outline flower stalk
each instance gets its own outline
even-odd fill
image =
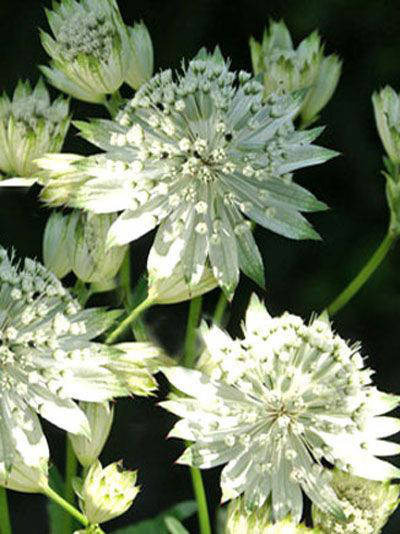
[[[373,255],[356,276],[326,309],[331,317],[332,316],[342,309],[353,298],[369,279],[386,257],[392,246],[396,242],[397,236],[391,233],[387,233],[385,237]]]
[[[77,459],[73,449],[72,444],[67,434],[66,443],[66,457],[65,480],[65,487],[64,496],[66,501],[74,505],[74,497],[73,480],[77,474]],[[69,514],[65,514],[63,524],[63,534],[69,534],[72,529],[72,521],[73,517]]]
[[[12,534],[12,530],[10,517],[8,504],[7,493],[7,489],[0,487],[0,534]]]
[[[47,487],[43,489],[43,494],[47,497],[52,500],[67,512],[70,516],[74,518],[79,522],[85,527],[89,527],[89,522],[85,516],[80,512],[71,504],[68,502],[51,488]]]
[[[105,341],[106,344],[111,344],[115,342],[124,332],[140,315],[144,311],[148,308],[153,304],[153,300],[150,298],[146,298],[144,301],[131,311],[127,317],[109,334]]]

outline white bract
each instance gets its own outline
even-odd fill
[[[341,73],[341,62],[335,54],[324,57],[324,46],[318,33],[315,31],[306,38],[295,48],[289,32],[284,22],[271,22],[269,28],[265,28],[262,43],[258,43],[254,38],[250,38],[250,47],[254,74],[263,74],[264,87],[266,96],[275,93],[290,92],[302,89],[306,90],[306,96],[299,111],[304,122],[310,123],[316,119],[318,114],[328,102],[336,89]]]
[[[300,93],[279,97],[272,96],[265,105],[262,100],[263,86],[244,72],[232,73],[217,49],[212,56],[202,51],[175,78],[169,69],[155,76],[138,90],[135,96],[115,121],[95,120],[90,123],[77,123],[83,136],[108,153],[77,160],[74,164],[79,185],[70,191],[69,205],[98,213],[123,212],[109,230],[108,242],[109,246],[125,244],[138,238],[159,225],[153,248],[162,257],[166,257],[172,245],[176,250],[175,263],[181,262],[186,283],[193,286],[201,279],[208,257],[215,277],[230,298],[238,282],[240,269],[260,284],[264,283],[262,259],[253,237],[250,219],[277,233],[293,239],[319,238],[300,212],[324,210],[326,206],[307,191],[291,181],[291,173],[296,169],[324,162],[334,156],[335,152],[311,144],[322,130],[295,132],[292,122],[301,105],[303,97]],[[85,172],[87,177],[86,182],[81,179]]]
[[[278,521],[290,514],[296,523],[301,519],[303,508],[302,489],[319,509],[345,520],[342,506],[331,485],[329,470],[324,467],[324,460],[347,472],[373,480],[384,480],[399,477],[400,469],[375,457],[400,453],[400,446],[380,439],[400,430],[400,420],[382,415],[397,406],[399,398],[378,391],[371,383],[372,371],[365,367],[357,346],[350,346],[332,330],[327,320],[315,319],[307,326],[299,317],[287,313],[277,318],[272,318],[254,295],[244,322],[244,339],[233,340],[223,331],[215,327],[203,329],[206,350],[198,365],[204,372],[177,367],[163,370],[172,385],[189,397],[174,397],[161,405],[181,418],[169,435],[194,442],[183,454],[178,462],[204,468],[226,464],[221,475],[221,484],[224,501],[243,495],[247,508],[252,509],[262,506],[271,498],[272,519]]]
[[[119,349],[91,341],[109,328],[121,312],[109,312],[100,308],[83,310],[53,274],[40,264],[27,258],[22,269],[12,263],[4,249],[0,248],[0,464],[10,471],[17,452],[29,466],[33,464],[44,438],[37,414],[70,433],[90,436],[90,428],[86,416],[74,401],[103,402],[118,396],[125,396],[133,391],[132,377],[140,376],[138,389],[142,395],[150,380],[148,375],[154,367],[154,360],[157,350],[148,348],[146,344],[127,344]],[[154,390],[154,383],[148,387]],[[141,360],[140,353],[145,352]]]
[[[49,451],[46,440],[43,436],[39,437],[35,451],[30,450],[30,454],[28,458],[21,456],[18,452],[15,456],[11,470],[7,469],[4,463],[0,461],[0,486],[16,491],[27,493],[41,493],[48,485],[48,473]]]
[[[52,85],[78,99],[94,103],[104,102],[105,96],[118,90],[124,81],[128,65],[129,53],[128,31],[121,17],[116,0],[63,0],[53,4],[53,10],[46,10],[48,21],[55,38],[44,32],[40,32],[43,46],[51,58],[51,68],[42,65],[41,69]]]
[[[0,97],[0,171],[9,176],[27,178],[31,177],[38,169],[35,160],[46,153],[60,151],[70,124],[69,105],[67,100],[60,96],[51,104],[49,94],[42,80],[40,80],[32,91],[29,82],[19,82],[11,99],[5,94]],[[4,185],[14,185],[13,181],[7,180]],[[15,181],[17,185],[24,185],[24,181]],[[34,182],[26,180],[27,186]]]
[[[97,524],[106,522],[125,513],[130,507],[139,492],[139,487],[136,485],[137,473],[132,471],[124,471],[119,461],[102,468],[101,462],[96,461],[89,470],[85,478],[80,495],[80,502],[82,510],[90,523]]]
[[[347,520],[343,522],[338,521],[333,517],[314,507],[312,511],[314,525],[319,528],[322,534],[352,534],[356,533],[369,534],[380,534],[389,517],[395,510],[399,503],[400,485],[387,482],[376,482],[353,476],[338,470],[333,471],[332,485],[341,501]]]
[[[90,467],[99,457],[108,438],[112,426],[114,411],[113,407],[108,402],[102,403],[93,403],[81,402],[79,405],[86,416],[90,427],[90,439],[84,436],[78,435],[70,435],[69,437],[74,451],[81,465],[86,468]]]
[[[154,56],[152,43],[150,35],[146,27],[143,22],[139,23],[135,23],[133,27],[128,27],[129,37],[129,55],[127,71],[125,80],[133,89],[137,90],[140,86],[151,78],[153,74]]]

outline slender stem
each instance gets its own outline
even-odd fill
[[[130,249],[128,248],[125,254],[123,262],[120,269],[119,274],[120,284],[122,289],[124,302],[127,308],[132,308],[131,278],[130,273]]]
[[[183,365],[190,368],[194,366],[196,355],[196,331],[201,313],[202,303],[202,297],[200,296],[193,299],[190,304],[186,333],[184,349]],[[211,527],[206,496],[201,473],[199,469],[190,466],[190,470],[194,494],[198,505],[198,517],[200,534],[211,534]]]
[[[191,467],[190,469],[192,481],[193,488],[195,496],[198,506],[198,517],[200,530],[200,534],[211,534],[211,526],[209,516],[206,494],[205,491],[201,473],[199,469]]]
[[[12,534],[12,530],[8,504],[7,493],[6,489],[0,486],[0,534]]]
[[[373,255],[357,275],[328,307],[327,309],[328,313],[332,316],[344,307],[362,287],[376,270],[385,258],[391,247],[398,237],[388,232],[383,240]]]
[[[85,516],[71,504],[49,487],[47,487],[42,490],[45,495],[56,503],[61,507],[69,514],[78,521],[85,527],[89,526],[89,522]]]
[[[226,297],[224,293],[222,292],[221,292],[215,309],[213,319],[213,323],[217,325],[217,326],[221,326],[223,318],[226,308],[228,302]]]
[[[196,354],[196,330],[201,312],[202,304],[202,297],[200,296],[191,300],[190,305],[186,333],[184,349],[183,365],[186,367],[191,368],[194,366]]]
[[[66,445],[66,457],[65,480],[65,486],[64,497],[68,502],[73,503],[74,501],[74,491],[72,483],[73,479],[77,473],[77,468],[78,464],[76,456],[73,449],[71,440],[69,439],[67,434]]]
[[[127,317],[116,327],[116,329],[111,332],[104,342],[107,344],[111,344],[117,340],[118,338],[133,321],[145,310],[152,305],[153,301],[152,299],[148,297],[144,301],[131,311]]]

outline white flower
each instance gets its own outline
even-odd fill
[[[398,454],[400,446],[381,440],[400,430],[400,420],[382,415],[397,406],[398,398],[378,391],[371,383],[371,370],[365,367],[357,346],[350,346],[332,331],[328,321],[316,318],[307,326],[299,317],[288,314],[273,319],[257,298],[253,297],[246,316],[243,339],[234,340],[217,328],[205,329],[204,335],[210,376],[199,371],[175,367],[163,371],[174,387],[186,394],[188,398],[176,397],[163,403],[164,407],[182,418],[172,431],[170,435],[194,442],[181,457],[179,462],[205,468],[226,464],[220,477],[224,501],[243,495],[248,509],[262,506],[271,498],[272,520],[279,521],[289,513],[296,522],[300,520],[303,508],[302,489],[319,509],[345,520],[340,501],[332,488],[329,471],[324,467],[323,460],[352,474],[373,480],[385,480],[399,477],[400,470],[374,456]]]
[[[208,258],[215,278],[230,298],[238,282],[239,268],[260,284],[264,282],[262,259],[254,240],[249,218],[275,232],[293,239],[318,238],[300,212],[317,211],[326,207],[309,192],[292,182],[290,174],[293,170],[326,161],[333,156],[334,152],[311,144],[321,130],[296,132],[291,121],[301,106],[301,94],[270,98],[265,105],[262,101],[262,85],[243,72],[238,74],[231,72],[217,49],[212,56],[203,51],[174,79],[171,71],[165,71],[155,76],[138,90],[135,96],[115,121],[96,120],[89,124],[78,123],[83,136],[108,153],[76,162],[77,171],[86,172],[87,180],[71,192],[70,205],[98,213],[123,212],[109,230],[108,245],[121,245],[134,240],[160,225],[153,247],[160,256],[166,257],[171,245],[177,248],[175,263],[181,262],[185,279],[189,286],[196,285],[201,278]]]
[[[29,82],[19,81],[11,100],[6,94],[0,97],[0,170],[8,175],[25,178],[31,177],[38,169],[35,160],[46,153],[60,151],[70,124],[69,105],[67,100],[60,96],[51,104],[49,94],[41,78],[32,91]],[[8,180],[3,185],[14,185],[12,181]],[[21,179],[17,185],[25,185]],[[33,181],[26,180],[26,184],[30,185]]]
[[[99,457],[108,438],[112,426],[114,411],[113,407],[108,402],[102,403],[92,403],[82,402],[78,404],[87,417],[90,428],[90,439],[84,436],[74,435],[69,436],[74,451],[80,463],[84,467],[90,467]]]
[[[289,92],[302,89],[306,90],[306,96],[299,111],[304,122],[311,123],[316,119],[318,114],[331,98],[337,86],[341,72],[341,62],[335,54],[324,57],[324,47],[318,32],[314,32],[302,41],[296,49],[293,44],[289,31],[283,21],[277,22],[271,21],[269,28],[265,28],[262,43],[258,43],[254,38],[250,38],[250,48],[254,74],[263,74],[265,93],[267,97],[270,93]]]
[[[132,359],[127,361],[125,348],[119,349],[91,341],[110,327],[121,312],[108,312],[102,309],[83,309],[62,286],[54,274],[38,263],[26,258],[23,268],[19,268],[9,259],[5,250],[0,248],[0,462],[9,471],[17,451],[29,465],[30,459],[41,442],[43,434],[37,414],[73,434],[79,434],[90,437],[90,428],[86,416],[74,401],[103,402],[118,396],[128,395],[132,390],[126,375],[135,374],[136,366],[143,375],[147,354],[142,362],[137,352],[143,348],[144,352],[150,352],[141,344],[135,345],[131,349],[139,363]],[[112,370],[113,364],[123,366],[124,373]]]
[[[59,3],[54,3],[53,10],[46,10],[47,18],[54,37],[44,32],[40,33],[43,46],[51,58],[51,68],[42,65],[41,69],[52,85],[78,99],[94,103],[104,102],[105,96],[118,90],[124,80],[128,62],[128,31],[122,20],[116,0],[63,0]]]
[[[391,515],[399,504],[400,486],[387,482],[376,482],[353,476],[338,470],[333,471],[332,485],[341,501],[347,519],[343,522],[339,522],[333,517],[314,507],[312,511],[314,525],[320,529],[322,534],[351,534],[355,533],[370,534],[379,534]]]
[[[135,23],[133,27],[128,27],[129,37],[129,57],[126,77],[125,80],[132,88],[136,90],[144,83],[150,79],[153,74],[153,67],[154,61],[152,41],[149,33],[143,22],[139,23]]]
[[[123,470],[120,462],[116,462],[103,469],[100,462],[96,461],[90,469],[83,484],[81,494],[81,508],[90,523],[97,524],[106,522],[125,513],[130,507],[139,492],[139,487],[135,485],[137,477],[137,472]]]

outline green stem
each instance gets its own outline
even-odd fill
[[[74,497],[73,480],[77,474],[77,467],[78,465],[76,456],[73,449],[71,441],[67,434],[66,443],[66,456],[65,479],[65,484],[64,497],[67,502],[74,504]],[[63,530],[65,534],[69,534],[72,530],[72,517],[66,514],[63,523]]]
[[[202,305],[202,297],[200,296],[193,299],[190,304],[186,333],[184,349],[183,366],[191,368],[195,365],[196,351],[196,331],[200,317]],[[190,466],[190,470],[194,494],[198,505],[198,517],[200,534],[211,534],[211,529],[207,501],[201,473],[199,469]]]
[[[116,329],[111,332],[108,336],[105,341],[106,344],[111,344],[117,340],[118,338],[139,315],[153,304],[153,300],[151,298],[147,297],[144,301],[131,311],[127,317],[118,325]]]
[[[7,494],[7,490],[0,486],[0,534],[12,534],[12,530],[8,504]]]
[[[202,297],[200,296],[191,300],[190,305],[186,333],[184,349],[183,366],[190,368],[194,366],[196,354],[196,331],[201,312],[202,304]]]
[[[207,500],[201,473],[199,469],[191,467],[190,469],[192,481],[193,488],[195,496],[198,506],[198,517],[200,530],[200,534],[211,534],[211,527],[208,510]]]
[[[217,325],[217,326],[221,326],[223,318],[227,305],[228,302],[226,297],[224,293],[222,292],[221,292],[215,309],[213,319],[213,323]]]
[[[388,232],[383,240],[375,252],[366,264],[357,275],[339,295],[327,308],[328,313],[332,316],[344,307],[362,287],[376,270],[385,258],[391,247],[398,237]]]
[[[71,504],[49,487],[47,487],[42,490],[44,495],[55,502],[61,507],[69,514],[84,526],[86,527],[89,526],[89,522],[85,516]],[[67,533],[70,534],[71,530]]]
[[[123,299],[126,307],[130,309],[132,306],[131,280],[130,272],[131,270],[130,259],[130,249],[128,248],[124,257],[124,259],[119,272],[120,285],[122,290],[123,295]]]
[[[109,113],[112,118],[114,118],[117,114],[123,101],[123,100],[119,91],[118,89],[117,91],[110,95],[110,97],[104,99],[103,104]]]

